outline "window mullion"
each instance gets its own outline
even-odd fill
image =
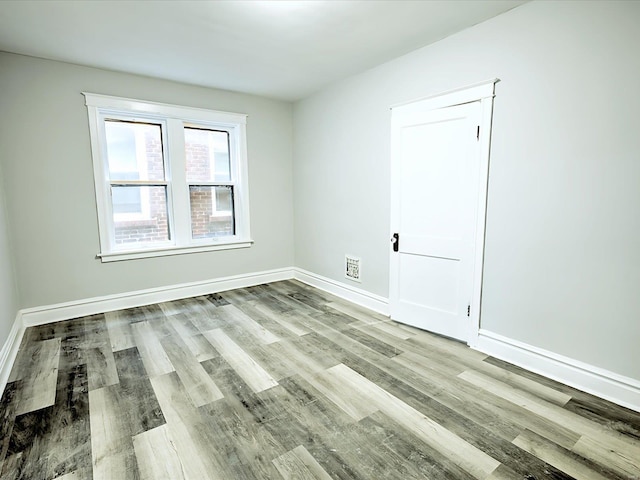
[[[185,167],[186,163],[185,156],[185,149],[183,127],[183,121],[176,119],[167,119],[168,139],[168,179],[170,180],[169,195],[172,206],[174,231],[177,246],[187,246],[190,242],[190,221],[189,198],[189,191],[186,180],[186,174]]]

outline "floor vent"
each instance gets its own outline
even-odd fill
[[[345,255],[345,277],[352,280],[360,282],[361,274],[361,259],[350,255]]]

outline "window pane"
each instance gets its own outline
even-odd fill
[[[110,180],[165,180],[164,168],[161,131],[161,125],[111,120],[105,120],[105,127]]]
[[[142,206],[141,189],[138,187],[113,187],[112,192],[113,214],[135,213],[142,214]]]
[[[224,131],[206,130],[194,128],[184,128],[185,140],[186,163],[187,181],[194,182],[220,182],[231,181],[229,149],[229,133]]]
[[[192,236],[193,239],[211,238],[223,236],[230,236],[235,234],[233,193],[233,187],[225,186],[190,186],[190,193]]]
[[[113,219],[115,234],[115,244],[121,246],[128,245],[142,247],[170,240],[170,235],[167,218],[167,191],[165,186],[112,186]]]

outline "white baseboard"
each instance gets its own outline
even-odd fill
[[[40,325],[75,318],[117,310],[209,294],[239,288],[243,288],[260,284],[285,280],[293,278],[293,269],[289,268],[238,275],[198,282],[194,282],[98,297],[39,307],[23,309],[20,313],[25,327]]]
[[[4,392],[7,383],[13,366],[16,359],[21,342],[24,335],[25,328],[20,311],[18,312],[7,339],[0,351],[0,392]]]
[[[299,268],[294,268],[294,278],[302,282],[335,295],[351,302],[387,316],[389,315],[389,304],[388,299],[353,286],[327,278]]]
[[[481,329],[479,333],[478,343],[474,348],[482,352],[557,381],[631,409],[640,412],[640,381],[627,377],[536,347]]]

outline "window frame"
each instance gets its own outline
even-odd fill
[[[253,241],[250,234],[247,149],[246,144],[246,114],[232,113],[83,92],[88,113],[94,175],[100,247],[97,257],[106,262],[161,256],[251,247]],[[110,180],[104,123],[107,118],[161,124],[165,181],[142,182],[157,185],[166,185],[167,199],[167,218],[170,238],[168,242],[147,245],[143,247],[127,244],[121,247],[116,245],[114,233],[115,227],[111,201],[111,185],[120,181]],[[235,235],[210,238],[192,239],[189,190],[190,183],[186,179],[186,158],[184,136],[184,128],[194,127],[226,131],[229,135],[229,147],[231,182],[227,182],[233,185],[233,212],[235,228]],[[211,182],[219,185],[225,182]]]

